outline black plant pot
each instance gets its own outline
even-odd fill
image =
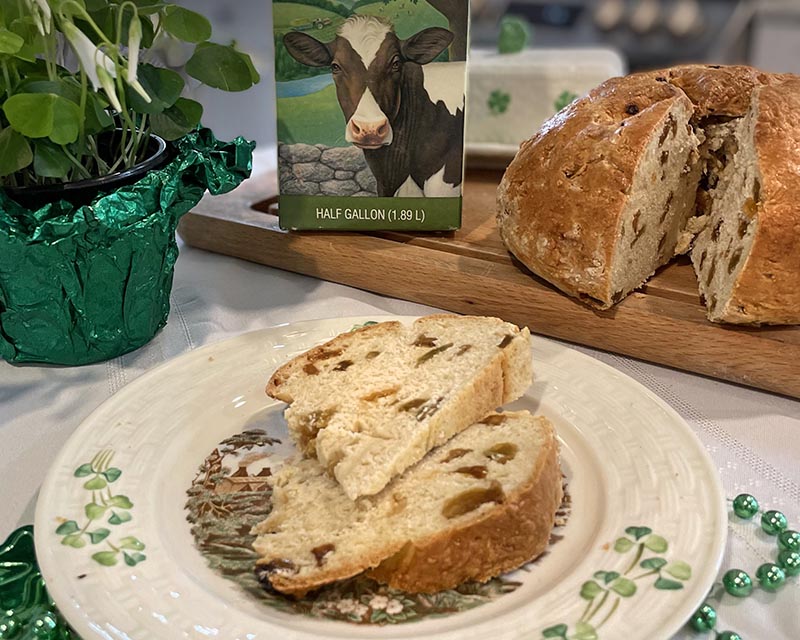
[[[52,202],[64,200],[76,206],[88,205],[96,196],[135,183],[149,172],[164,167],[174,155],[169,145],[159,136],[150,134],[146,150],[147,154],[146,159],[133,167],[100,177],[73,182],[40,186],[4,187],[6,194],[19,204],[30,210],[36,210]],[[117,147],[113,144],[120,131],[115,131],[103,136],[99,136],[98,144],[107,161],[113,160],[111,150]]]

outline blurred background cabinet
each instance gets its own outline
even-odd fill
[[[500,19],[508,13],[526,19],[532,26],[531,46],[535,48],[609,48],[618,52],[630,71],[666,66],[682,62],[746,63],[771,71],[800,73],[800,0],[472,0],[472,45],[490,49],[496,46]],[[227,42],[234,40],[251,55],[264,81],[247,92],[233,95],[199,89],[194,96],[205,105],[205,122],[224,138],[241,133],[266,145],[275,138],[274,89],[272,81],[273,50],[271,4],[268,0],[178,0],[179,3],[202,12],[212,20],[216,41]],[[177,44],[173,55],[181,55]]]

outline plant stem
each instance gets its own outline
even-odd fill
[[[644,543],[640,543],[635,557],[633,561],[624,573],[626,575],[635,568],[642,556],[644,551]]]
[[[2,69],[3,77],[6,87],[6,92],[8,96],[12,96],[12,88],[11,83],[10,76],[7,63],[4,58],[2,61]]]
[[[592,612],[588,616],[586,619],[586,622],[590,621],[597,613],[602,607],[607,599],[610,592],[609,591],[605,591],[599,602]]]
[[[581,621],[581,622],[585,620],[591,608],[594,601],[594,599],[593,599],[588,602],[586,607],[580,619],[578,620]]]
[[[79,125],[78,149],[85,150],[85,131],[86,109],[88,97],[88,81],[85,72],[81,69],[79,73],[81,80],[81,93],[79,105],[81,115]]]
[[[635,577],[632,578],[632,580],[638,580],[645,577],[658,573],[659,573],[659,570],[655,569],[657,570],[652,570]]]
[[[81,4],[73,0],[68,0],[60,6],[62,19],[64,15],[63,11],[66,6],[70,6],[76,9],[75,13],[81,17],[81,19],[86,21],[98,35],[103,43],[111,47],[115,46],[107,37],[103,31],[94,21],[91,16]]]
[[[598,625],[596,625],[595,629],[601,628],[610,618],[613,615],[620,603],[621,599],[617,598],[612,607],[608,613]]]

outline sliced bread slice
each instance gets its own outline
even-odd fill
[[[347,333],[292,360],[274,373],[267,386],[267,394],[290,404],[285,414],[289,431],[305,455],[317,458],[324,468],[340,482],[348,498],[377,494],[393,478],[424,457],[426,453],[503,404],[519,397],[531,383],[530,332],[495,318],[441,315],[419,318],[410,327],[398,322],[384,322]]]
[[[523,411],[490,415],[459,434],[402,475],[378,495],[352,501],[316,460],[304,459],[288,465],[276,473],[271,515],[253,531],[260,534],[253,545],[259,556],[255,573],[267,588],[300,596],[321,586],[371,569],[373,578],[409,592],[433,592],[454,587],[468,580],[485,581],[537,557],[546,547],[563,494],[557,440],[551,422]]]

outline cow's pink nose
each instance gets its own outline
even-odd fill
[[[388,119],[385,118],[381,120],[370,122],[364,122],[351,119],[350,123],[352,136],[354,141],[359,144],[366,144],[370,145],[381,144],[385,141],[388,136],[390,129]]]

